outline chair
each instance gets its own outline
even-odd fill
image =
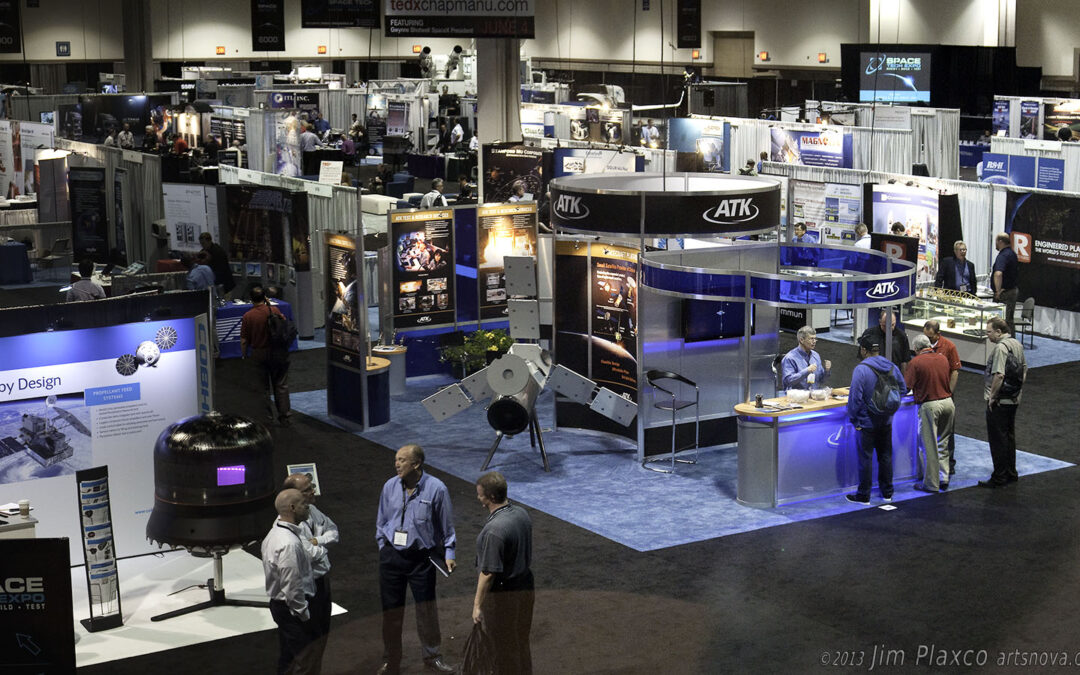
[[[71,248],[71,242],[70,238],[62,237],[55,240],[52,247],[47,251],[47,255],[36,259],[35,261],[40,269],[52,269],[58,267],[57,261],[66,261],[66,270],[70,275],[70,270],[73,260],[73,252]]]
[[[1033,297],[1029,297],[1023,303],[1021,308],[1019,320],[1014,316],[1014,327],[1017,333],[1021,333],[1021,329],[1023,329],[1023,333],[1027,335],[1029,339],[1029,348],[1033,347],[1033,323],[1035,302]],[[1021,334],[1021,344],[1023,344],[1023,337]]]
[[[676,373],[660,370],[648,370],[645,374],[646,379],[652,390],[653,408],[671,412],[671,441],[670,468],[661,468],[648,465],[660,461],[666,461],[666,458],[651,458],[643,461],[643,468],[662,473],[674,473],[676,462],[688,464],[697,464],[697,453],[700,443],[700,389],[696,383]],[[691,407],[695,408],[695,439],[692,445],[676,448],[677,412]],[[694,400],[678,398],[677,390],[694,387]],[[695,448],[695,459],[691,460],[676,458],[677,453],[690,448]],[[663,400],[657,401],[657,391],[666,395]]]
[[[781,365],[785,354],[778,354],[772,361],[771,366],[771,370],[774,376],[775,386],[777,391],[784,391],[786,388],[783,382],[783,375]]]

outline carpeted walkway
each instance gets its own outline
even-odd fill
[[[989,665],[966,672],[1018,672],[990,666],[1012,650],[1074,651],[1080,624],[1074,605],[1080,589],[1076,552],[1080,546],[1080,469],[1073,467],[1023,477],[1018,484],[999,490],[968,489],[902,502],[892,511],[871,508],[642,553],[532,508],[538,593],[532,635],[535,672],[567,674],[798,673],[822,671],[822,660],[860,651],[867,660],[875,646],[904,651],[906,671],[956,672],[915,663],[920,648],[987,650]],[[388,449],[302,414],[290,429],[275,428],[275,465],[317,460],[324,494],[319,505],[342,527],[342,541],[332,550],[334,599],[350,612],[335,619],[322,671],[328,675],[374,672],[381,660],[380,619],[373,526],[379,488],[394,473]],[[1074,402],[1080,362],[1032,370],[1018,417],[1019,444],[1035,453],[1074,464],[1080,459],[1080,420]],[[277,647],[275,633],[269,631],[81,669],[92,675],[199,672],[206,675],[273,672]],[[460,569],[438,588],[443,650],[449,662],[460,663],[461,645],[471,627],[474,541],[484,520],[471,482],[433,468],[449,486],[455,509]],[[261,412],[242,361],[219,363],[216,398],[219,409],[253,416]],[[977,440],[986,440],[980,375],[963,372],[958,389],[958,433]],[[294,392],[325,389],[325,352],[311,349],[294,355],[290,379]],[[404,634],[407,673],[423,673],[409,607]],[[565,498],[572,508],[616,487],[605,477],[597,475],[587,489]],[[851,347],[822,341],[818,349],[839,368],[851,372]],[[414,440],[414,430],[403,430],[391,447]]]

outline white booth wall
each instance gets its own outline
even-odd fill
[[[1080,192],[1080,143],[1038,140],[1002,137],[993,137],[991,141],[991,152],[1000,154],[1063,159],[1065,167],[1063,180],[1064,190],[1071,192]]]

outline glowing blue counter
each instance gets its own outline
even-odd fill
[[[841,495],[856,490],[858,481],[857,432],[847,419],[845,402],[832,401],[807,410],[770,413],[753,408],[753,404],[738,404],[738,470],[737,501],[746,506],[766,508],[812,499]],[[893,485],[917,478],[919,469],[917,408],[911,397],[906,397],[893,420]],[[876,486],[876,459],[873,474]]]

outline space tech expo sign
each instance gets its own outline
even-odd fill
[[[775,227],[779,221],[780,189],[740,194],[700,195],[681,193],[645,194],[645,234],[656,236],[699,235],[722,235],[732,233],[747,233]],[[572,192],[552,184],[551,191],[551,216],[553,224],[563,229],[587,232],[628,234],[635,235],[641,233],[641,195],[595,194]]]
[[[535,38],[534,16],[536,0],[385,0],[385,34],[389,37],[444,37],[455,38],[500,37]]]

